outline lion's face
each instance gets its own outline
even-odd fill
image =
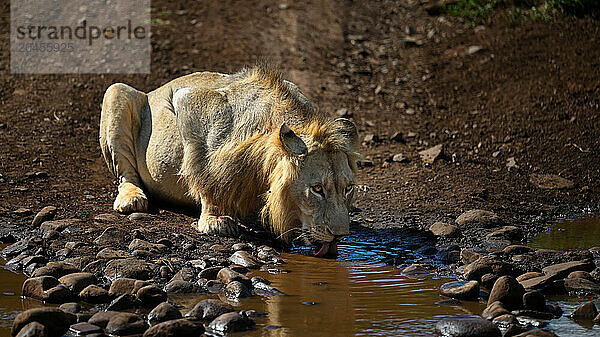
[[[354,192],[354,175],[356,168],[357,150],[357,134],[355,125],[347,119],[338,119],[325,127],[315,128],[299,137],[284,124],[279,133],[280,144],[289,155],[278,164],[276,178],[272,182],[267,207],[272,224],[280,233],[289,232],[291,227],[299,227],[301,234],[294,236],[302,238],[306,243],[315,247],[315,255],[320,256],[337,254],[337,242],[345,235],[349,233],[349,212]]]
[[[340,238],[349,233],[349,211],[354,192],[354,176],[349,164],[347,155],[341,152],[326,153],[322,149],[307,154],[306,158],[301,162],[297,178],[291,183],[289,192],[292,200],[296,206],[304,240],[309,244],[315,247],[315,255],[337,254],[336,245]]]

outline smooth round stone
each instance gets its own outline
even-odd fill
[[[457,299],[466,300],[476,300],[479,296],[479,291],[480,289],[478,281],[457,281],[444,284],[440,288],[440,294],[446,296]]]
[[[502,335],[500,330],[491,322],[480,317],[464,316],[460,316],[456,317],[452,317],[443,319],[436,324],[436,330],[444,336],[453,337],[479,337],[483,336],[488,337],[501,337]]]

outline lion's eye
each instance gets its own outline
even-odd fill
[[[346,194],[350,193],[353,189],[354,188],[354,184],[350,184],[346,186],[345,191]]]
[[[311,186],[311,190],[315,193],[321,195],[323,194],[323,189],[322,185],[318,184],[317,185]]]

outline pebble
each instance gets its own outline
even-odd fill
[[[110,299],[110,297],[107,290],[100,287],[92,284],[83,289],[79,294],[82,301],[93,304],[107,303]]]
[[[479,337],[483,336],[490,337],[501,337],[502,335],[498,327],[497,327],[491,322],[485,319],[477,317],[466,317],[459,316],[455,317],[451,317],[443,319],[436,324],[436,330],[444,336],[453,337]]]
[[[253,277],[252,280],[253,290],[256,295],[263,296],[285,295],[284,294],[284,293],[266,283],[255,281],[255,277]]]
[[[490,320],[494,319],[496,317],[510,313],[503,305],[500,301],[495,301],[487,306],[481,314],[483,318]]]
[[[132,221],[148,221],[152,219],[152,215],[151,215],[147,213],[143,213],[135,212],[136,213],[131,213],[128,217],[129,220]]]
[[[481,254],[477,253],[465,248],[462,248],[460,252],[460,258],[461,262],[465,265],[467,265],[474,262],[480,258],[481,258]]]
[[[213,320],[209,325],[209,329],[216,331],[223,332],[234,332],[243,331],[247,330],[255,324],[251,319],[236,312],[230,312],[221,315]]]
[[[419,152],[419,155],[422,161],[426,164],[431,165],[438,159],[443,156],[443,144],[439,144],[435,146]]]
[[[124,294],[117,297],[107,306],[106,310],[109,311],[118,311],[125,310],[133,308],[136,304],[136,297],[130,294]]]
[[[121,250],[117,250],[107,247],[101,250],[96,254],[96,258],[99,259],[121,259],[131,257],[131,253]]]
[[[119,336],[124,336],[138,334],[142,334],[148,327],[147,323],[139,316],[135,314],[131,313],[119,313],[111,318],[106,326],[106,333]]]
[[[150,279],[154,266],[154,265],[145,261],[133,258],[129,258],[125,259],[118,259],[112,260],[107,263],[104,273],[109,279],[123,278],[130,278],[144,280]]]
[[[30,323],[35,321],[43,325],[46,329],[49,336],[61,336],[68,330],[70,325],[76,322],[76,317],[74,314],[66,312],[57,308],[47,307],[43,307],[41,308],[36,308],[27,310],[18,314],[15,318],[13,322],[11,333],[14,337],[25,326]]]
[[[432,266],[428,264],[411,264],[411,265],[407,267],[402,270],[402,274],[409,275],[416,275],[429,274],[435,270],[435,267]]]
[[[31,225],[34,227],[36,227],[40,226],[43,222],[52,220],[56,214],[57,208],[53,206],[47,206],[41,209],[34,218]]]
[[[227,297],[227,298],[237,300],[235,299],[242,298],[251,297],[252,295],[247,286],[242,283],[238,281],[232,281],[227,284],[227,285],[225,289],[225,293]]]
[[[499,277],[497,274],[492,273],[488,273],[481,276],[481,285],[487,289],[492,289],[494,284]]]
[[[446,223],[440,222],[436,222],[430,226],[429,229],[435,236],[452,237],[456,236],[459,232],[458,228],[456,226]]]
[[[195,277],[195,273],[194,269],[187,267],[185,267],[180,270],[171,278],[170,282],[175,281],[181,281],[179,280],[191,282],[193,281]],[[216,274],[221,267],[217,267],[215,272],[215,276],[216,278]]]
[[[490,256],[485,256],[467,265],[463,269],[463,274],[466,280],[481,280],[481,276],[489,273],[493,273],[499,275],[506,275],[512,273],[512,265],[504,261],[496,259]]]
[[[94,243],[100,246],[116,246],[129,236],[127,232],[119,228],[115,227],[107,227],[100,236],[97,237],[94,241]]]
[[[154,337],[177,336],[198,336],[202,335],[205,331],[203,325],[199,321],[187,318],[183,318],[181,319],[175,319],[160,323],[154,326],[149,329],[144,333],[143,337]]]
[[[58,281],[63,284],[69,288],[73,294],[78,294],[85,288],[90,285],[95,284],[97,280],[94,274],[83,272],[73,273],[61,277]]]
[[[476,209],[474,210],[470,210],[462,214],[456,219],[456,223],[460,226],[472,226],[493,227],[498,225],[502,225],[503,221],[494,213],[489,211]]]
[[[182,318],[181,312],[177,308],[171,304],[167,302],[162,302],[152,309],[148,315],[148,320],[151,325],[155,325],[159,323],[171,320]]]
[[[488,305],[496,301],[500,301],[506,309],[513,310],[520,309],[523,305],[523,295],[525,294],[525,290],[521,284],[514,278],[510,276],[502,276],[495,282],[488,299]]]
[[[10,258],[18,255],[33,247],[33,245],[31,241],[27,239],[23,239],[23,240],[18,241],[6,247],[1,251],[1,255],[7,258]]]
[[[127,248],[132,252],[138,250],[147,251],[153,253],[163,253],[169,250],[169,247],[163,244],[158,244],[160,243],[154,244],[149,242],[141,239],[133,239]]]
[[[595,304],[592,302],[587,302],[583,304],[582,304],[573,311],[569,316],[569,317],[574,318],[593,319],[598,315],[598,311]]]
[[[98,312],[91,317],[88,321],[88,323],[89,323],[105,328],[111,318],[121,313],[117,311],[100,311],[102,312]]]
[[[143,306],[148,307],[153,307],[162,302],[167,301],[167,296],[166,292],[161,289],[157,286],[153,284],[142,287],[138,290],[136,294],[137,299],[140,301]]]
[[[32,275],[33,277],[42,276],[52,276],[56,278],[59,278],[68,274],[80,272],[80,269],[70,264],[62,262],[49,262],[46,266],[36,269]]]
[[[252,287],[252,283],[251,280],[247,277],[231,269],[226,267],[227,268],[221,268],[217,275],[217,278],[223,282],[224,284],[228,284],[233,281],[237,281],[240,282],[248,287]]]
[[[440,287],[440,294],[446,296],[457,299],[464,300],[476,300],[479,296],[480,287],[478,281],[458,281],[454,282],[450,282],[445,284]]]
[[[236,251],[229,259],[230,263],[241,265],[241,266],[253,269],[257,269],[263,264],[248,252],[247,251],[239,250],[241,251]]]
[[[97,222],[109,224],[113,224],[120,221],[120,216],[110,213],[103,213],[94,217],[94,220]]]
[[[91,324],[87,322],[79,322],[81,323],[77,323],[70,326],[69,331],[73,333],[78,336],[87,336],[95,334],[102,334],[104,330],[100,327],[96,325]]]
[[[76,313],[80,313],[82,310],[82,308],[80,304],[75,302],[70,302],[68,303],[64,303],[59,306],[59,309],[76,314]]]
[[[51,276],[41,276],[27,279],[23,284],[22,289],[22,294],[23,296],[32,298],[50,303],[64,303],[69,301],[73,298],[71,291],[65,286],[60,284],[56,278]]]
[[[146,281],[129,278],[119,278],[112,281],[111,285],[108,291],[109,296],[113,297],[125,294],[131,294],[136,293],[139,289],[143,287],[151,284],[150,282]]]
[[[200,320],[207,321],[211,321],[223,314],[234,311],[233,307],[219,300],[213,299],[205,299],[197,303],[192,310],[185,314],[185,317],[195,317]]]
[[[25,325],[19,332],[16,337],[46,337],[48,334],[46,327],[36,321],[34,321]]]
[[[164,290],[169,294],[178,294],[193,293],[197,293],[204,292],[202,288],[196,284],[191,282],[180,280],[170,281],[165,287]]]

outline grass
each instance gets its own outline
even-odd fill
[[[444,11],[452,15],[460,17],[466,20],[467,25],[471,26],[477,24],[489,23],[495,10],[509,8],[508,15],[508,21],[513,22],[524,20],[542,20],[549,21],[553,19],[557,14],[562,13],[581,16],[588,14],[595,16],[599,16],[600,12],[600,0],[461,0],[444,5]]]

